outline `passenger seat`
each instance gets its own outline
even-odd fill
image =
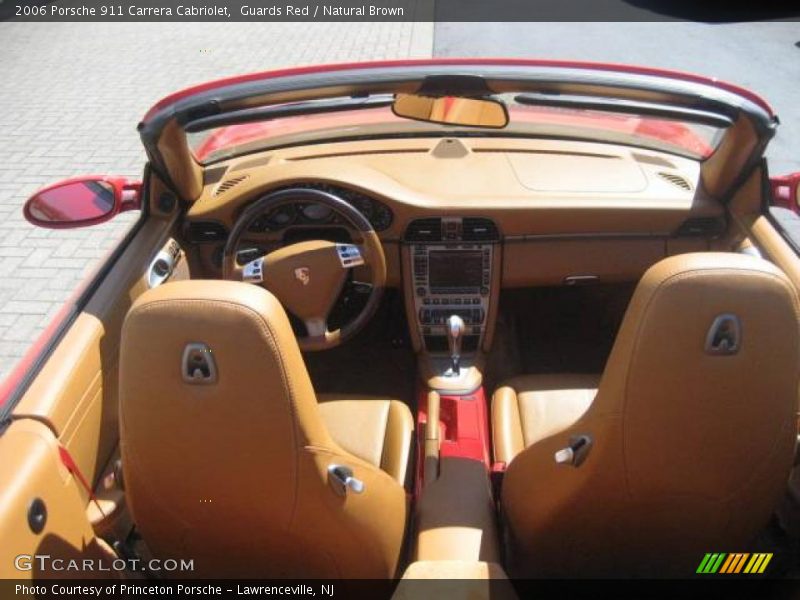
[[[638,284],[601,379],[593,375],[522,376],[509,381],[495,392],[492,405],[495,460],[508,464],[502,487],[501,502],[506,534],[509,574],[514,577],[567,576],[692,576],[706,552],[746,552],[785,492],[795,450],[800,370],[798,294],[785,275],[768,261],[740,254],[702,253],[669,257],[650,268]]]

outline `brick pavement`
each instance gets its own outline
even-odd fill
[[[213,78],[285,66],[333,62],[431,56],[434,27],[423,23],[162,23],[154,24],[14,23],[0,23],[0,291],[0,376],[1,380],[84,277],[127,230],[136,215],[123,214],[112,222],[91,228],[70,231],[33,229],[20,214],[23,202],[35,189],[59,179],[82,174],[107,173],[139,177],[145,160],[135,126],[150,105],[172,91]]]

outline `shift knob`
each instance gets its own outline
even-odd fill
[[[463,335],[465,328],[464,321],[457,315],[451,315],[446,322],[446,331],[451,359],[452,374],[457,377],[460,372],[460,362],[461,346]]]

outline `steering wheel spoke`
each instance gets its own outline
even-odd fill
[[[361,245],[344,243],[336,243],[336,250],[343,269],[351,269],[366,264],[365,257],[365,250]]]
[[[252,283],[262,283],[264,279],[265,257],[261,256],[252,260],[242,266],[237,266],[238,273],[241,281]]]

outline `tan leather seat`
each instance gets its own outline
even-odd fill
[[[495,458],[509,463],[502,490],[502,506],[512,576],[577,576],[610,575],[692,576],[706,552],[746,552],[785,491],[794,451],[800,363],[797,293],[783,273],[766,261],[743,255],[706,253],[676,256],[659,262],[645,273],[631,301],[599,385],[594,377],[569,375],[516,378],[498,390],[493,399]],[[581,434],[591,437],[592,444],[582,465],[557,464],[553,456]],[[725,352],[724,338],[737,347],[735,352]]]
[[[363,395],[322,394],[318,396],[320,414],[328,431],[335,441],[345,450],[385,471],[404,486],[411,472],[408,468],[409,456],[412,445],[413,418],[407,405],[397,400],[385,399],[372,399]]]
[[[492,404],[492,421],[495,462],[509,463],[523,449],[572,425],[584,414],[591,404],[597,392],[600,376],[580,374],[522,375],[507,381],[494,392]]]
[[[122,340],[120,406],[121,446],[127,498],[135,523],[155,557],[194,559],[194,572],[175,576],[343,578],[389,578],[396,574],[407,521],[407,500],[403,486],[414,422],[406,406],[390,400],[329,402],[320,409],[286,314],[274,296],[256,286],[226,281],[191,281],[166,284],[148,292],[136,301],[125,321]],[[333,465],[348,467],[365,488],[339,494],[328,470]],[[188,344],[202,344],[208,349],[191,369],[198,377],[185,379],[183,356]],[[215,378],[203,356],[212,356]]]

